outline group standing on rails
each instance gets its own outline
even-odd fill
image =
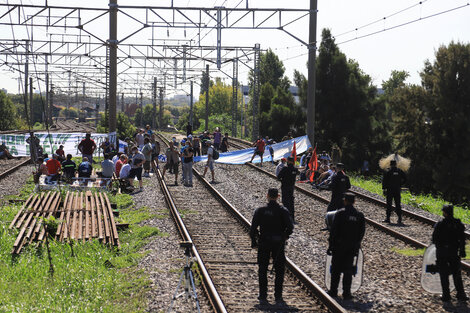
[[[285,304],[282,293],[286,261],[285,248],[288,240],[294,229],[294,225],[300,222],[295,219],[294,194],[297,177],[312,178],[310,182],[314,188],[331,190],[331,199],[327,209],[333,217],[329,230],[327,255],[331,256],[331,279],[328,294],[332,297],[337,297],[342,273],[342,297],[346,300],[352,299],[351,287],[352,279],[358,268],[354,262],[358,257],[365,230],[365,217],[355,206],[355,195],[347,191],[352,187],[349,178],[345,172],[345,165],[340,162],[341,151],[336,147],[334,161],[325,151],[318,156],[319,166],[313,171],[308,165],[314,156],[314,149],[310,148],[300,161],[300,167],[297,167],[294,157],[282,158],[276,167],[276,175],[281,184],[282,205],[278,202],[281,196],[277,188],[270,188],[267,192],[267,205],[256,209],[253,216],[250,234],[253,248],[258,247],[259,304],[267,304],[267,272],[271,258],[276,275],[274,293],[276,303]],[[228,151],[229,142],[228,133],[222,134],[218,126],[212,134],[206,131],[199,136],[193,136],[191,127],[187,128],[187,136],[179,142],[173,137],[163,155],[159,155],[161,148],[154,132],[148,126],[136,134],[134,139],[126,138],[127,146],[120,153],[107,139],[98,147],[89,134],[78,144],[78,149],[82,154],[82,162],[77,166],[70,154],[66,155],[62,145],[50,158],[43,154],[39,141],[32,133],[28,141],[32,158],[38,166],[37,175],[45,174],[52,180],[59,180],[61,175],[66,179],[74,177],[90,177],[94,161],[93,157],[97,148],[102,149],[104,157],[99,175],[106,178],[117,177],[133,190],[134,177],[138,180],[142,191],[142,176],[150,176],[150,163],[155,160],[158,168],[159,161],[165,162],[162,177],[167,171],[175,175],[175,185],[178,185],[178,175],[180,162],[182,167],[182,183],[187,187],[193,187],[192,167],[196,156],[207,155],[203,177],[210,171],[211,182],[215,181],[215,162],[219,157],[219,153]],[[449,275],[452,275],[457,292],[457,299],[461,301],[468,300],[463,287],[460,260],[466,256],[465,247],[465,228],[459,219],[453,218],[453,206],[447,205],[442,208],[444,219],[435,225],[432,240],[436,247],[436,255],[442,290],[442,301],[450,301]],[[388,168],[384,173],[382,183],[383,192],[386,197],[387,206],[385,222],[391,223],[391,214],[394,210],[398,216],[397,224],[403,224],[401,208],[401,190],[406,181],[406,173],[398,167],[396,160],[391,160]],[[272,139],[260,137],[254,144],[254,152],[250,162],[258,155],[261,159],[261,167],[265,149],[270,149],[271,157],[275,155],[271,149]],[[0,157],[8,157],[8,152],[2,144],[0,150]],[[293,138],[290,133],[285,140]]]
[[[331,158],[323,151],[321,162],[324,169],[315,173],[317,179],[326,173],[325,178],[332,193],[331,200],[326,211],[334,213],[329,236],[327,254],[331,256],[330,283],[328,294],[333,297],[337,297],[340,280],[342,273],[342,297],[346,300],[352,299],[351,289],[352,277],[357,271],[357,260],[365,230],[365,216],[354,207],[355,195],[347,191],[351,188],[350,180],[344,171],[345,167],[343,163],[329,164]],[[294,187],[299,170],[294,166],[294,159],[290,157],[280,161],[276,168],[276,175],[281,182],[282,200],[284,207],[277,205],[277,190],[268,189],[268,206],[257,209],[254,214],[250,234],[254,248],[258,245],[259,281],[259,299],[261,304],[266,303],[266,282],[267,258],[272,257],[273,261],[273,266],[276,270],[275,287],[275,295],[276,302],[283,302],[281,294],[284,269],[278,268],[285,263],[285,249],[286,241],[292,232],[291,226],[295,223],[294,214]],[[432,240],[436,247],[437,266],[439,273],[442,290],[441,300],[445,302],[450,301],[449,275],[452,275],[457,292],[457,298],[460,302],[468,300],[463,287],[460,261],[466,256],[465,249],[465,228],[459,219],[453,218],[453,206],[446,205],[442,208],[444,219],[435,225]],[[384,172],[382,184],[387,201],[386,219],[383,221],[391,224],[390,217],[394,208],[398,217],[397,224],[403,224],[401,210],[401,190],[406,181],[406,174],[398,168],[396,160],[391,160],[389,169]],[[291,223],[285,222],[285,212],[289,212]],[[313,149],[307,152],[306,158],[312,157]],[[328,174],[329,170],[333,170],[333,174]],[[314,186],[318,187],[318,182],[314,182]],[[391,207],[394,200],[395,208]]]

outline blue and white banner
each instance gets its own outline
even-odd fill
[[[265,151],[263,155],[263,161],[271,161],[272,159],[275,161],[280,159],[284,157],[286,158],[290,156],[292,152],[294,140],[296,144],[296,153],[300,154],[306,151],[311,145],[307,136],[306,135],[272,145],[266,146]],[[244,164],[250,161],[255,149],[254,147],[246,149],[231,151],[223,153],[220,153],[219,159],[215,160],[216,163],[233,164]],[[194,162],[207,161],[207,155],[201,156],[194,157]],[[259,156],[255,156],[252,163],[259,163],[261,160]],[[271,146],[273,150],[273,159],[271,156],[269,149]]]

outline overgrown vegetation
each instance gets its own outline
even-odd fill
[[[411,205],[437,215],[442,216],[442,212],[441,209],[444,204],[451,204],[440,197],[437,197],[426,194],[415,194],[409,191],[404,191],[402,194],[402,203]],[[365,179],[358,175],[351,175],[350,178],[353,185],[357,186],[376,194],[383,196],[381,181],[381,177],[374,177],[367,179]],[[461,219],[462,223],[470,224],[470,212],[467,207],[458,206],[454,206],[454,217]]]
[[[72,257],[69,245],[50,240],[51,255],[54,263],[54,276],[50,279],[46,250],[34,244],[28,245],[18,257],[12,258],[10,253],[17,231],[8,230],[9,223],[21,206],[15,205],[4,206],[0,211],[0,291],[0,312],[143,312],[147,309],[146,292],[149,282],[143,271],[137,270],[135,266],[145,253],[140,250],[153,236],[168,236],[155,227],[139,225],[141,222],[153,217],[147,208],[133,209],[132,197],[128,195],[111,196],[111,200],[116,202],[120,211],[118,221],[129,223],[129,229],[119,233],[122,248],[119,252],[104,246],[96,240],[84,243],[76,243],[73,247],[75,256]],[[23,189],[23,195],[28,188]]]

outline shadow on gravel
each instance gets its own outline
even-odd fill
[[[395,223],[391,223],[388,225],[401,228],[405,228],[410,227],[409,225],[402,223],[401,224]]]
[[[264,312],[273,312],[271,313],[277,312],[281,313],[282,312],[299,312],[299,309],[293,306],[289,306],[288,304],[273,304],[267,303],[269,304],[258,304],[253,307],[258,310]]]
[[[447,312],[470,312],[470,308],[468,307],[467,303],[462,302],[458,302],[458,303],[459,304],[455,305],[451,302],[447,303],[444,303],[443,305],[443,309]]]
[[[367,312],[373,309],[374,303],[372,302],[363,302],[351,300],[345,300],[337,299],[338,303],[346,309],[351,312]]]

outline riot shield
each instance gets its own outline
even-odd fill
[[[436,254],[436,248],[434,244],[430,244],[427,248],[424,254],[423,261],[421,279],[421,284],[424,290],[431,293],[436,294],[442,294],[442,289],[440,279],[439,270],[436,263],[437,259]],[[449,285],[450,291],[453,291],[455,288],[451,274],[449,280]]]
[[[355,257],[353,262],[354,266],[351,288],[351,293],[353,293],[360,289],[362,284],[363,268],[363,254],[362,249],[360,249],[357,257]],[[332,256],[327,255],[326,261],[325,274],[325,286],[329,289],[331,285],[331,264]],[[338,288],[338,292],[342,294],[342,282],[343,274],[341,274],[340,281]]]

